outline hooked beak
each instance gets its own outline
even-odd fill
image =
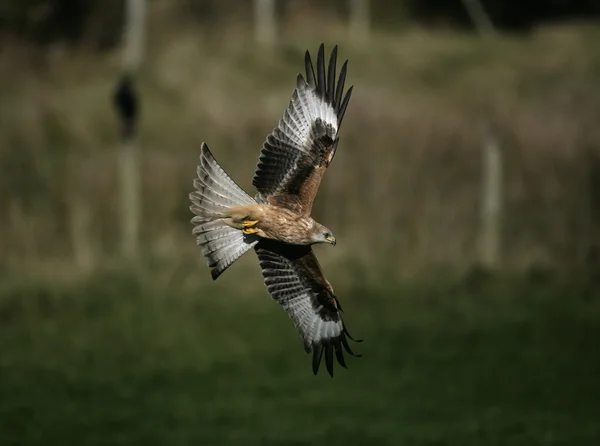
[[[326,240],[328,242],[334,246],[336,245],[336,241],[335,237],[331,236],[332,237],[327,237]]]

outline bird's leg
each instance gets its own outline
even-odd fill
[[[242,223],[242,231],[244,234],[249,235],[254,234],[259,232],[258,229],[254,228],[259,221],[257,220],[247,220]]]

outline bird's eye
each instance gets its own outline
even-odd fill
[[[325,238],[327,238],[331,237],[331,233],[327,232],[324,234]]]

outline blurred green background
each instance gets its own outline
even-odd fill
[[[0,429],[0,445],[72,444],[344,445],[600,445],[600,173],[600,45],[599,8],[593,1],[502,1],[274,0],[274,21],[257,13],[260,0],[149,0],[145,1],[5,0],[0,7]],[[337,366],[333,380],[323,371],[315,377],[293,324],[266,292],[254,253],[247,254],[214,283],[192,236],[188,204],[200,143],[205,140],[223,167],[248,193],[261,144],[283,114],[307,49],[314,53],[322,41],[350,63],[347,82],[356,86],[342,128],[339,149],[315,202],[314,217],[335,232],[338,246],[314,248],[342,304],[350,333],[366,341],[352,348],[364,358],[348,358],[348,371]],[[133,73],[141,104],[139,131],[131,146],[123,145],[111,97],[126,63],[128,4],[145,5],[141,58]],[[123,154],[135,146],[134,172],[139,173],[139,192],[122,205]],[[131,206],[140,210],[136,243],[123,236]]]

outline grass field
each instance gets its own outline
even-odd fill
[[[349,370],[337,368],[333,380],[323,371],[315,377],[290,320],[264,291],[245,296],[232,296],[234,271],[228,279],[192,290],[174,286],[172,292],[161,291],[132,276],[104,272],[77,285],[51,287],[3,279],[0,301],[0,443],[4,445],[132,445],[283,445],[325,444],[332,445],[600,445],[600,301],[589,286],[562,285],[552,278],[536,281],[514,278],[469,280],[450,284],[414,283],[401,286],[338,289],[350,332],[366,341],[354,349],[365,357],[348,359]]]

